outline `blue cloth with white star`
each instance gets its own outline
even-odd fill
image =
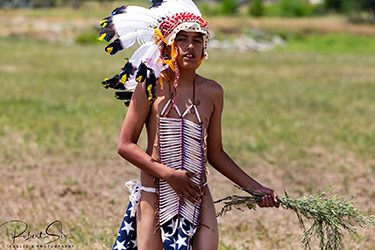
[[[130,201],[124,217],[117,237],[113,247],[112,250],[137,250],[137,244],[136,237],[137,239],[136,230],[136,218],[135,216],[131,216],[131,212],[133,208],[133,206],[131,202]]]
[[[192,249],[193,239],[193,233],[189,232],[195,231],[193,224],[186,220],[182,216],[179,220],[177,215],[176,216],[162,226],[162,230],[163,250],[188,250]]]
[[[194,228],[193,224],[183,218],[178,218],[177,216],[161,226],[162,234],[163,250],[188,250],[192,249],[193,240]],[[137,250],[137,244],[136,237],[137,239],[136,228],[136,216],[131,216],[131,212],[134,207],[130,201],[124,217],[117,237],[112,250]]]

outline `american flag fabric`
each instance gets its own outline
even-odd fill
[[[193,237],[185,234],[188,232],[192,232],[193,228],[193,224],[183,218],[178,219],[177,217],[162,226],[162,230],[163,250],[191,250],[193,242]],[[136,216],[132,216],[131,213],[133,206],[132,202],[129,202],[129,204],[122,222],[116,239],[114,244],[112,250],[137,250],[137,241]],[[164,235],[168,235],[170,237],[165,237]]]
[[[147,188],[142,187],[138,180],[132,180],[126,184],[131,192],[130,201],[120,227],[117,237],[113,246],[112,250],[138,250],[137,245],[137,228],[136,213],[140,198],[141,198],[141,190],[147,191]],[[177,214],[175,217],[165,223],[161,227],[161,232],[163,244],[163,250],[192,250],[193,236],[196,230],[193,224]]]
[[[132,216],[131,212],[134,207],[133,206],[132,202],[129,202],[129,204],[122,222],[116,239],[113,247],[112,250],[137,250],[137,244],[136,237],[137,239],[136,228],[136,216]]]
[[[182,217],[179,220],[177,216],[175,218],[169,221],[165,224],[162,227],[163,250],[191,250],[193,242],[193,236],[191,235],[189,236],[187,232],[193,232],[195,231],[192,223]],[[170,237],[166,237],[167,234]]]

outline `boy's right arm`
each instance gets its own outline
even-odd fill
[[[190,179],[194,175],[182,170],[175,170],[155,161],[137,145],[137,143],[143,127],[150,113],[152,102],[147,99],[144,83],[138,85],[134,91],[123,125],[119,139],[118,152],[122,157],[145,172],[158,178],[166,180],[176,192],[183,204],[184,202],[183,196],[184,196],[193,203],[197,201],[199,197],[199,188]]]
[[[215,89],[218,91],[211,91],[213,94],[214,110],[211,116],[210,123],[208,128],[207,151],[208,160],[211,165],[222,174],[241,187],[250,189],[261,192],[266,194],[262,200],[261,207],[268,207],[279,206],[277,202],[276,194],[273,190],[263,186],[241,169],[223,149],[222,141],[221,120],[224,99],[222,87]]]

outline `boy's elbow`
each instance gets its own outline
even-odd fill
[[[117,153],[121,156],[126,159],[128,157],[125,157],[129,154],[127,154],[128,150],[127,149],[126,144],[120,143],[118,146]]]
[[[211,162],[214,162],[221,157],[218,157],[221,155],[219,154],[223,151],[219,151],[211,152],[210,151],[207,153],[207,157],[208,163],[209,161],[211,165]]]

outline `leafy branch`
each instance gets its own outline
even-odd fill
[[[325,194],[333,188],[329,186],[326,190],[319,192],[315,195],[293,199],[284,191],[286,197],[282,198],[278,197],[278,203],[285,209],[290,209],[296,212],[300,225],[303,230],[304,235],[302,242],[305,248],[311,249],[310,244],[311,238],[315,235],[319,238],[320,242],[319,246],[320,250],[329,249],[343,249],[343,235],[342,230],[346,230],[350,233],[356,233],[355,223],[363,228],[368,224],[375,226],[374,216],[364,216],[361,211],[356,208],[353,199],[344,199],[335,195],[332,197],[324,197]],[[246,208],[255,210],[257,205],[261,203],[264,194],[239,187],[236,187],[250,194],[249,196],[240,196],[232,195],[214,202],[217,203],[223,202],[225,204],[216,216],[223,216],[226,212],[230,211],[234,208],[238,210],[242,210]],[[306,230],[303,219],[312,220],[312,226]]]

